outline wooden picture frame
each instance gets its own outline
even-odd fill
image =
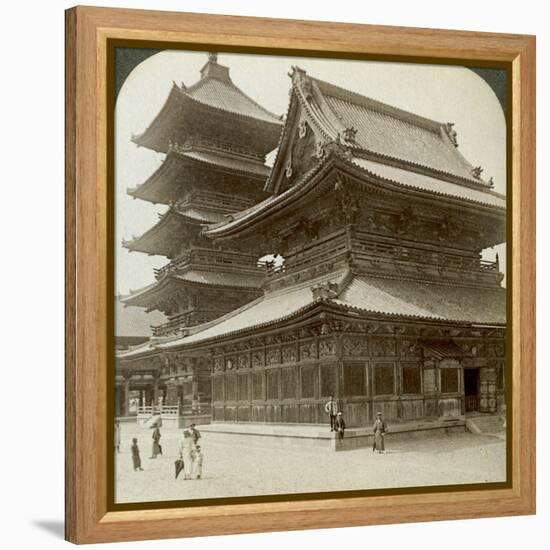
[[[254,18],[87,7],[77,7],[66,11],[66,539],[75,543],[87,543],[318,528],[468,518],[530,514],[535,513],[535,38],[531,36]],[[109,288],[108,217],[112,215],[107,192],[108,157],[107,100],[109,40],[130,40],[147,43],[215,45],[222,48],[314,52],[329,52],[334,55],[376,56],[386,60],[459,63],[463,61],[505,67],[511,79],[511,136],[508,141],[512,207],[509,211],[512,252],[510,260],[512,335],[510,408],[511,452],[511,479],[508,487],[491,490],[457,490],[324,499],[211,505],[198,507],[143,509],[128,511],[109,511],[107,504],[107,439],[104,434],[108,416],[108,391],[106,374],[109,352],[108,332],[112,326],[108,304]]]

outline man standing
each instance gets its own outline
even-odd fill
[[[343,414],[342,412],[338,412],[334,424],[334,430],[337,432],[338,436],[338,441],[340,445],[343,445],[344,434],[346,426],[343,418]]]
[[[388,431],[388,428],[386,422],[382,417],[382,413],[377,411],[377,417],[373,427],[374,434],[373,451],[377,450],[379,454],[386,454],[385,447],[385,441],[384,443],[385,436]]]
[[[329,414],[330,421],[331,433],[335,429],[334,427],[337,414],[337,403],[334,399],[334,397],[332,394],[329,401],[325,405],[324,409],[327,414]]]

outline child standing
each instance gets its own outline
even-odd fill
[[[201,479],[202,475],[203,458],[203,454],[201,450],[201,446],[200,445],[196,445],[195,459],[194,463],[195,469],[196,479]]]
[[[137,438],[133,438],[132,441],[131,451],[134,470],[135,471],[143,471],[142,467],[141,466],[141,462]]]

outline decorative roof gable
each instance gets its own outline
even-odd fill
[[[319,155],[321,159],[326,143],[337,143],[356,157],[365,158],[434,176],[462,185],[484,190],[492,188],[492,179],[486,182],[481,178],[481,167],[475,167],[467,161],[458,149],[457,135],[452,123],[441,123],[383,103],[307,75],[305,71],[294,66],[291,74],[292,88],[287,121],[281,137],[277,161],[287,157],[286,149],[292,148],[294,129],[298,125],[302,128],[310,127],[319,143]],[[281,167],[276,164],[264,188],[275,195],[284,190],[281,175]]]

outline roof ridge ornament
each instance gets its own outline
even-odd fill
[[[339,132],[334,139],[330,139],[323,141],[319,141],[316,156],[318,160],[324,160],[331,155],[335,155],[344,158],[347,160],[352,160],[352,153],[349,147],[342,142],[340,134]]]
[[[481,180],[481,173],[483,172],[483,168],[480,166],[479,166],[472,168],[471,171],[472,176],[476,179]]]
[[[337,298],[339,289],[338,283],[329,281],[325,281],[312,286],[310,288],[314,300],[327,300]]]
[[[216,52],[208,52],[208,61],[211,63],[217,63],[218,61],[218,53]]]
[[[447,135],[455,147],[458,147],[457,133],[455,129],[454,130],[455,123],[447,122],[443,127]]]
[[[357,129],[356,129],[352,126],[345,128],[342,132],[343,141],[353,144],[357,143],[356,142]]]

